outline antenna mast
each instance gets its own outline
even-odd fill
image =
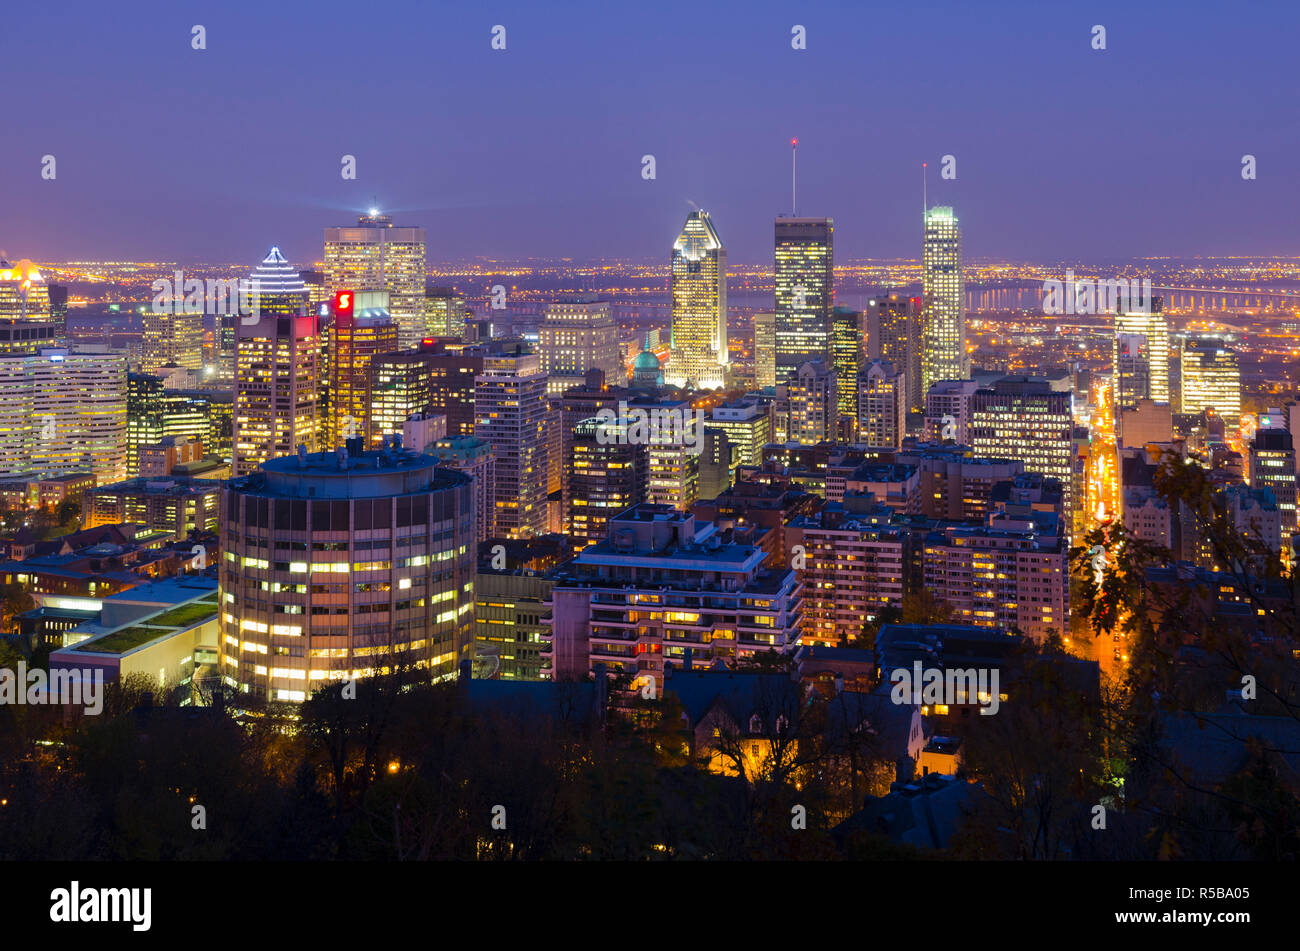
[[[796,178],[797,138],[792,138],[791,142],[792,152],[792,217],[797,217]]]

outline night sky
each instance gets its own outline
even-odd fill
[[[402,223],[427,227],[430,262],[471,257],[639,257],[665,260],[692,200],[711,213],[733,261],[771,263],[772,216],[789,210],[791,136],[799,137],[800,213],[836,218],[836,258],[917,257],[920,238],[920,163],[930,162],[930,201],[957,207],[968,257],[1107,260],[1147,255],[1300,254],[1297,38],[1300,4],[1232,2],[954,2],[792,2],[462,2],[223,2],[32,3],[7,5],[0,19],[0,73],[5,97],[0,153],[0,246],[11,258],[256,261],[275,243],[297,264],[321,257],[322,227],[349,223],[373,201]],[[1258,180],[1242,181],[1241,158],[1248,152],[1258,159]],[[942,155],[956,156],[957,181],[938,180]],[[340,179],[344,153],[358,157],[357,181]],[[191,25],[207,27],[207,50],[191,50]],[[493,24],[507,27],[505,52],[489,49]],[[56,156],[57,180],[41,181],[41,156]],[[641,180],[641,155],[656,156],[657,180]],[[1107,50],[1090,48],[1092,25],[1107,26]],[[792,25],[807,27],[808,49],[791,50]]]

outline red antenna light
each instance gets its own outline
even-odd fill
[[[797,146],[797,138],[792,138],[791,142],[792,146]]]

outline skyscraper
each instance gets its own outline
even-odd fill
[[[925,212],[923,250],[923,289],[925,313],[923,324],[922,388],[927,391],[935,381],[950,379],[965,379],[970,375],[965,336],[965,293],[961,233],[958,220],[950,206],[936,206]]]
[[[754,336],[753,352],[754,372],[754,385],[757,390],[776,386],[775,349],[775,324],[777,315],[771,311],[756,313],[753,318]]]
[[[924,406],[926,391],[922,386],[922,351],[918,310],[922,303],[922,298],[911,298],[894,293],[878,296],[869,300],[864,323],[868,357],[890,363],[903,374],[906,387],[906,405],[909,410],[922,411]]]
[[[329,367],[331,414],[327,445],[340,446],[344,440],[358,436],[365,437],[370,445],[381,443],[384,434],[374,430],[372,396],[370,389],[370,369],[375,357],[398,350],[398,327],[387,310],[388,292],[355,292],[350,309],[334,314],[330,334],[330,350]]]
[[[1182,414],[1197,414],[1212,408],[1223,421],[1226,428],[1234,430],[1238,428],[1241,414],[1241,392],[1239,363],[1236,351],[1224,346],[1218,340],[1193,338],[1185,341],[1182,353],[1181,376]]]
[[[521,352],[484,355],[482,370],[475,379],[474,406],[476,435],[491,445],[495,455],[494,509],[497,533],[509,538],[524,538],[543,534],[547,531],[548,423],[546,396],[546,376],[541,370],[540,358],[536,354]]]
[[[341,290],[386,290],[390,293],[389,310],[399,328],[401,346],[412,347],[431,332],[426,297],[426,231],[418,227],[394,227],[392,217],[373,212],[359,217],[357,227],[325,228],[325,279],[332,293]]]
[[[1055,390],[1047,380],[1023,377],[1008,377],[998,381],[990,388],[979,389],[973,394],[969,427],[970,443],[976,456],[1023,460],[1027,473],[1038,473],[1059,480],[1063,495],[1062,512],[1071,512],[1074,451],[1073,436],[1072,393],[1068,390]]]
[[[789,409],[788,440],[805,444],[813,444],[836,439],[839,401],[836,376],[828,365],[819,361],[810,361],[801,365],[787,386]]]
[[[236,393],[233,441],[234,475],[246,475],[270,458],[294,453],[301,444],[310,452],[317,450],[320,424],[318,405],[318,318],[308,304],[308,291],[296,270],[290,267],[277,248],[273,248],[251,276],[252,313],[239,317],[236,356]]]
[[[858,375],[863,356],[863,313],[844,307],[834,307],[832,315],[832,334],[833,368],[837,380],[838,410],[839,417],[847,417],[856,423],[858,414],[857,395]]]
[[[1251,488],[1267,487],[1272,491],[1282,520],[1282,529],[1285,534],[1296,530],[1299,510],[1297,503],[1297,465],[1293,434],[1283,429],[1258,429],[1249,449],[1249,473]]]
[[[1120,362],[1120,336],[1127,334],[1141,335],[1146,339],[1149,376],[1150,399],[1166,403],[1170,402],[1168,326],[1162,313],[1160,298],[1153,298],[1145,308],[1124,313],[1117,313],[1114,319],[1113,366],[1118,367]]]
[[[726,252],[707,212],[697,210],[690,213],[672,248],[671,261],[671,296],[672,358],[665,381],[671,385],[711,388],[723,386],[724,366],[728,363]]]
[[[1116,334],[1114,377],[1115,404],[1118,409],[1134,408],[1141,399],[1151,399],[1151,364],[1147,339],[1143,334]]]
[[[472,313],[466,305],[465,299],[453,288],[434,285],[430,281],[426,284],[425,299],[425,306],[427,333],[434,336],[443,336],[457,338],[465,338],[466,322]]]
[[[589,369],[600,369],[610,385],[622,385],[627,377],[618,340],[618,327],[614,319],[610,301],[594,294],[579,294],[549,303],[539,329],[539,352],[543,372],[548,376],[547,393],[556,394],[582,384]]]
[[[625,419],[608,422],[594,417],[577,422],[569,439],[571,456],[564,473],[564,524],[576,551],[607,538],[609,520],[621,512],[646,500],[648,477],[648,455],[646,445],[627,440],[629,422]]]
[[[157,373],[163,366],[172,365],[196,370],[203,368],[203,312],[187,312],[185,308],[179,307],[177,313],[146,311],[142,316],[143,333],[141,369],[145,373]]]
[[[834,305],[833,246],[833,219],[778,217],[775,221],[775,374],[777,383],[784,383],[805,363],[816,360],[832,366],[832,309]]]

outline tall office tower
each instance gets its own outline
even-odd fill
[[[618,327],[614,319],[610,301],[593,294],[580,294],[547,304],[540,327],[538,350],[543,371],[548,376],[547,391],[552,395],[582,384],[588,370],[600,369],[610,385],[622,385],[627,377],[618,340]]]
[[[303,701],[329,681],[371,676],[405,663],[426,670],[430,681],[455,679],[459,663],[472,653],[475,552],[471,480],[462,473],[437,467],[435,459],[410,452],[363,451],[358,439],[353,455],[328,451],[268,460],[252,476],[233,479],[222,491],[221,631],[220,668],[229,686],[267,700]]]
[[[833,368],[837,379],[838,413],[840,417],[847,417],[856,423],[858,414],[857,395],[858,374],[863,358],[863,313],[844,307],[834,307],[832,314],[832,334]]]
[[[447,416],[447,435],[474,435],[476,431],[475,396],[477,389],[476,378],[483,372],[485,357],[490,354],[507,354],[523,352],[517,342],[494,340],[468,345],[437,339],[420,343],[419,349],[429,354],[430,412]]]
[[[203,368],[203,312],[159,313],[147,311],[142,315],[143,331],[141,369],[142,373],[157,373],[163,366],[170,365],[197,370]]]
[[[776,351],[775,324],[777,316],[775,312],[759,312],[753,316],[754,337],[753,352],[755,389],[762,390],[776,385]]]
[[[969,361],[966,349],[965,324],[965,293],[961,233],[958,221],[950,206],[936,206],[925,212],[923,248],[923,284],[924,306],[921,385],[924,391],[939,380],[964,379],[969,376]]]
[[[1241,390],[1238,354],[1215,339],[1186,339],[1182,352],[1181,373],[1182,414],[1196,414],[1211,409],[1223,420],[1226,428],[1234,430],[1238,429],[1241,413]]]
[[[723,386],[724,369],[728,361],[726,252],[708,213],[696,210],[690,213],[672,248],[670,293],[671,300],[672,359],[665,380],[671,385],[695,388],[714,388]]]
[[[66,330],[66,321],[68,306],[68,285],[48,284],[47,289],[51,311],[51,323],[55,325],[57,335],[62,336]]]
[[[211,445],[212,414],[210,400],[198,394],[164,390],[162,377],[151,375],[130,373],[127,380],[126,445],[126,478],[141,476],[141,448],[158,444],[168,438],[190,439],[204,443],[210,451],[217,452],[219,447]]]
[[[52,298],[58,295],[58,291],[46,284],[38,269],[30,261],[24,260],[12,265],[0,259],[0,353],[34,353],[37,348],[44,346],[62,346],[64,341],[64,318],[53,314]],[[62,288],[62,311],[66,317],[66,288]]]
[[[423,227],[393,227],[392,217],[373,212],[359,217],[357,227],[325,228],[325,275],[331,294],[341,290],[387,290],[390,295],[390,312],[399,328],[402,347],[411,347],[430,334],[429,319],[426,308],[426,233]]]
[[[924,408],[926,390],[922,386],[922,350],[918,312],[923,299],[903,296],[894,293],[869,299],[865,320],[866,351],[869,358],[890,362],[904,374],[906,389],[907,410],[921,412]]]
[[[475,537],[479,543],[496,536],[494,496],[495,472],[495,457],[491,445],[473,435],[447,435],[425,448],[424,453],[437,459],[439,465],[459,470],[471,478],[474,511]]]
[[[564,474],[564,524],[577,552],[608,537],[608,521],[621,512],[646,500],[648,481],[648,453],[646,444],[628,440],[629,420],[621,419],[610,422],[593,417],[579,422],[574,426],[570,443],[571,456]]]
[[[419,349],[376,354],[369,363],[370,414],[369,431],[373,437],[381,438],[403,433],[403,423],[412,416],[433,414],[430,365],[432,361],[432,353]],[[463,435],[458,426],[456,435]]]
[[[1072,403],[1072,393],[1068,390],[1055,390],[1047,380],[1024,377],[1009,377],[998,381],[992,387],[977,390],[972,397],[969,427],[970,443],[976,456],[1023,460],[1026,473],[1038,473],[1060,480],[1063,496],[1063,511],[1070,512],[1074,457]]]
[[[333,293],[326,279],[325,271],[310,269],[299,270],[299,275],[307,288],[309,302],[313,309],[318,309],[321,305],[331,303],[333,298]]]
[[[101,345],[88,345],[75,349],[42,347],[34,354],[0,355],[0,475],[63,475],[75,473],[94,473],[98,485],[126,478],[127,374],[126,357]]]
[[[970,414],[974,395],[980,385],[973,380],[948,380],[936,382],[925,394],[924,437],[927,442],[952,442],[968,445]]]
[[[792,218],[780,217],[775,220],[775,373],[777,383],[784,383],[806,362],[819,361],[832,366],[832,309],[834,305],[833,244],[833,220],[829,218]]]
[[[1114,315],[1113,366],[1119,366],[1119,337],[1126,334],[1138,334],[1146,338],[1150,383],[1150,398],[1157,402],[1170,402],[1170,383],[1169,368],[1170,362],[1168,326],[1162,312],[1161,298],[1152,298],[1144,312],[1133,311]]]
[[[363,292],[355,292],[350,309],[334,313],[330,334],[329,381],[331,418],[325,445],[333,447],[343,445],[344,441],[361,435],[372,447],[382,443],[384,434],[374,431],[372,423],[374,409],[370,388],[372,363],[376,357],[398,351],[399,328],[387,310],[388,292]]]
[[[761,466],[763,446],[773,440],[771,410],[767,403],[752,397],[746,397],[714,407],[706,424],[706,430],[712,429],[724,432],[736,452],[735,466]]]
[[[839,401],[836,375],[825,362],[811,361],[799,366],[794,376],[787,385],[787,396],[789,407],[788,440],[805,444],[812,444],[835,440]]]
[[[547,532],[548,420],[546,397],[546,375],[542,372],[540,359],[535,353],[484,355],[482,372],[475,378],[474,408],[475,414],[475,434],[492,446],[495,456],[494,510],[497,533],[506,538],[523,538],[543,534]]]
[[[472,316],[464,298],[452,287],[440,286],[428,281],[425,290],[425,308],[427,333],[432,336],[439,336],[465,339],[467,319]]]
[[[1297,501],[1297,461],[1294,443],[1295,435],[1283,429],[1258,429],[1249,451],[1249,475],[1252,488],[1266,487],[1272,490],[1281,517],[1283,534],[1293,532],[1299,527]]]
[[[874,359],[861,372],[856,386],[858,404],[859,442],[874,447],[901,447],[906,427],[906,380],[904,374],[890,363]]]
[[[318,317],[308,304],[308,292],[296,270],[290,267],[277,248],[273,248],[249,279],[252,290],[251,314],[240,317],[237,332],[236,373],[233,444],[233,469],[236,476],[248,475],[267,459],[295,453],[300,444],[313,453],[318,447],[320,423],[318,404],[319,369]]]
[[[1116,408],[1121,410],[1137,406],[1140,399],[1151,399],[1151,364],[1147,338],[1140,334],[1117,334],[1115,343],[1114,388]]]

